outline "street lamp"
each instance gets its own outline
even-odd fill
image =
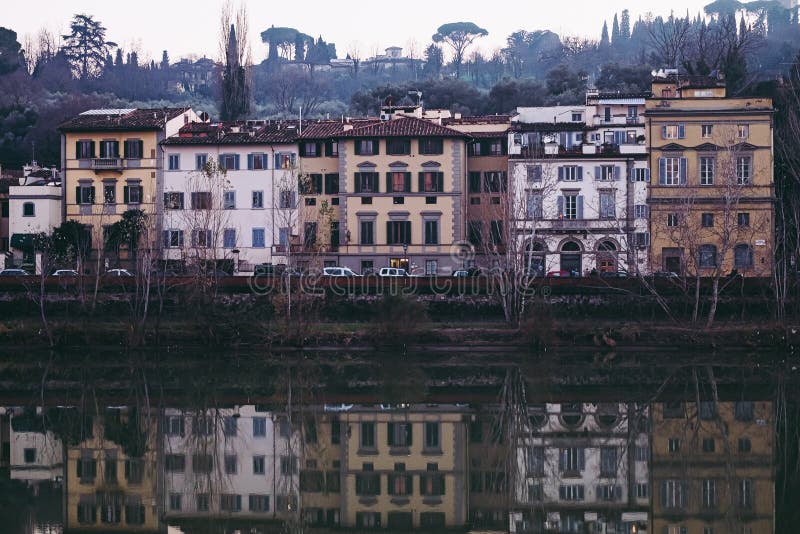
[[[403,246],[404,258],[406,262],[406,270],[410,272],[410,262],[408,256],[408,251],[409,245],[406,241],[406,243],[403,243]]]

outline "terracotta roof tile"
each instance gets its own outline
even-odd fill
[[[183,126],[179,131],[178,135],[170,137],[162,141],[162,145],[237,145],[260,144],[279,144],[294,143],[298,136],[298,121],[261,121],[255,122],[237,121],[235,122],[201,123],[194,122]]]
[[[359,127],[344,132],[338,137],[345,138],[370,137],[417,137],[421,136],[442,137],[470,137],[470,135],[444,126],[441,126],[431,121],[409,117],[403,117]]]
[[[443,125],[447,126],[456,124],[466,124],[470,125],[481,124],[497,124],[510,123],[511,115],[505,114],[501,114],[499,115],[466,116],[459,118],[450,118],[442,119]]]
[[[175,118],[191,108],[153,108],[151,109],[134,109],[124,114],[114,113],[112,109],[106,114],[93,112],[80,114],[62,123],[58,129],[62,131],[114,131],[137,130],[158,130],[164,127],[166,121]]]

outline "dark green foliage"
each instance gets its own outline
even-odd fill
[[[0,75],[8,74],[15,71],[20,67],[22,58],[21,53],[21,48],[20,44],[17,40],[17,36],[16,32],[0,26]]]
[[[455,22],[441,25],[432,37],[433,41],[437,43],[442,42],[451,47],[454,55],[453,62],[456,72],[456,78],[460,78],[461,68],[465,54],[466,49],[472,44],[474,40],[482,36],[488,35],[488,31],[478,26],[472,22]]]
[[[102,72],[106,56],[111,48],[116,47],[115,43],[105,41],[105,35],[106,29],[100,22],[95,20],[92,16],[84,14],[76,14],[70,24],[70,33],[62,36],[65,41],[61,49],[69,62],[78,78],[83,79],[98,77]]]
[[[221,120],[236,120],[245,118],[250,110],[250,89],[245,66],[239,63],[239,44],[236,37],[235,27],[231,23],[226,50],[226,63],[223,71],[220,110]]]

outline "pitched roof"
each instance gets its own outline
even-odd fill
[[[162,141],[162,145],[237,145],[294,143],[298,136],[298,121],[294,120],[286,121],[241,121],[208,123],[194,122],[186,124],[179,130],[178,135],[172,136]]]
[[[498,114],[494,115],[465,116],[458,118],[453,117],[442,119],[442,124],[446,126],[453,124],[468,124],[472,125],[479,124],[497,124],[510,123],[511,119],[511,115],[507,114]]]
[[[333,120],[316,121],[303,124],[303,131],[300,139],[322,139],[338,137],[345,131],[344,126],[349,125],[358,128],[369,125],[375,124],[381,121],[377,118],[365,118],[361,119],[349,119],[345,122]]]
[[[430,121],[411,117],[403,117],[359,127],[341,133],[338,137],[345,138],[372,137],[449,137],[467,138],[471,135],[434,123]]]
[[[57,129],[63,131],[114,131],[137,130],[158,130],[164,127],[165,123],[191,109],[187,107],[177,108],[127,109],[117,110],[110,109],[102,110],[88,110],[62,123]]]

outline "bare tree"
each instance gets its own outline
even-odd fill
[[[680,18],[671,13],[666,20],[659,16],[654,19],[648,13],[649,22],[646,26],[648,33],[649,43],[659,57],[668,67],[677,67],[684,60],[691,38],[691,24],[688,18]]]

